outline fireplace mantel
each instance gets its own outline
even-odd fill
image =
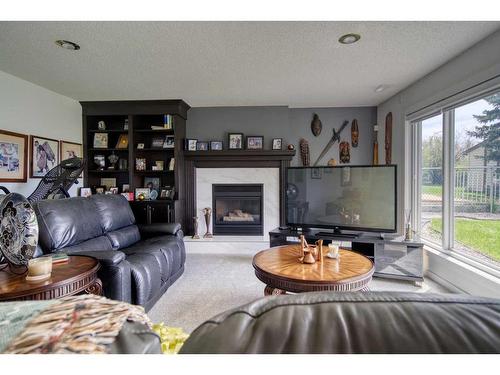
[[[279,168],[280,204],[280,225],[284,225],[285,217],[285,187],[286,169],[295,155],[295,151],[283,150],[224,150],[222,151],[184,151],[184,158],[185,178],[186,194],[185,211],[183,227],[187,234],[192,234],[193,228],[192,217],[196,216],[196,168]]]

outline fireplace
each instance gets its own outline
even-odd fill
[[[216,235],[263,235],[263,184],[212,184],[213,214],[213,233]]]

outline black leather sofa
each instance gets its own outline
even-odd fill
[[[500,300],[475,297],[465,295],[373,292],[336,293],[332,292],[317,292],[285,296],[267,297],[221,314],[205,322],[194,331],[181,349],[183,354],[244,354],[248,353],[273,354],[296,353],[328,353],[332,354],[381,353],[387,354],[398,353],[458,353],[500,353]]]
[[[163,294],[183,273],[185,260],[185,249],[183,241],[183,233],[179,224],[166,224],[136,225],[134,216],[127,200],[122,195],[94,195],[88,198],[79,197],[57,200],[43,200],[34,204],[39,226],[39,248],[38,255],[59,252],[75,255],[88,255],[99,259],[101,267],[98,274],[103,284],[104,295],[109,298],[144,306],[147,312]]]

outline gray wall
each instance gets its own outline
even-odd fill
[[[205,141],[216,140],[223,140],[225,149],[227,146],[227,132],[239,132],[245,135],[264,135],[264,149],[271,149],[272,138],[283,138],[283,146],[293,143],[297,150],[297,155],[292,162],[292,165],[301,165],[298,149],[299,140],[303,137],[309,141],[312,164],[333,135],[332,128],[338,129],[344,120],[357,119],[360,133],[358,148],[351,148],[351,164],[371,164],[371,157],[372,129],[376,121],[377,113],[376,107],[328,108],[290,108],[282,106],[271,106],[269,107],[217,107],[191,108],[188,113],[187,128],[187,137]],[[310,129],[310,124],[314,113],[318,113],[323,125],[322,133],[318,137],[314,137]],[[325,165],[330,158],[335,158],[338,162],[338,145],[337,143],[319,163]],[[342,134],[343,139],[350,141],[350,124]]]

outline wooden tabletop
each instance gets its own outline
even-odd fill
[[[54,264],[50,278],[44,281],[36,282],[26,282],[26,273],[19,275],[13,272],[7,267],[0,271],[0,301],[30,299],[40,300],[45,299],[59,298],[68,295],[73,295],[85,291],[86,289],[99,288],[95,284],[100,282],[97,278],[97,272],[99,268],[99,263],[95,258],[84,256],[69,256],[69,261],[64,263]]]
[[[304,264],[298,261],[301,253],[300,245],[285,245],[263,250],[255,255],[253,262],[256,275],[259,279],[268,285],[290,291],[297,292],[317,290],[361,290],[369,282],[374,271],[374,266],[371,260],[361,254],[348,250],[340,249],[338,259],[332,259],[325,256],[322,262],[317,262],[313,264]]]

